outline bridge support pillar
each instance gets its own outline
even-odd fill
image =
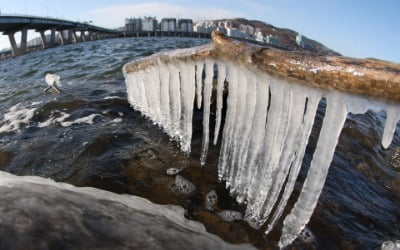
[[[83,42],[90,41],[90,35],[91,37],[90,31],[82,31],[81,33],[81,37]]]
[[[27,29],[22,29],[21,32],[21,41],[19,45],[16,42],[15,38],[15,34],[16,32],[9,33],[8,35],[12,49],[12,55],[14,56],[18,56],[27,53]]]
[[[47,39],[45,32],[45,30],[43,30],[39,31],[42,41],[42,45],[43,49],[52,47],[56,46],[55,37],[55,33],[56,31],[54,27],[51,31],[49,39]]]
[[[77,31],[73,32],[74,34],[76,43],[80,42],[84,42],[85,41],[84,38],[85,36],[84,31]],[[76,33],[79,32],[79,35]]]
[[[72,43],[74,38],[73,37],[73,31],[71,30],[60,30],[60,34],[61,42],[62,45],[70,44]]]

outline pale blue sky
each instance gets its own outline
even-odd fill
[[[160,17],[172,16],[186,17],[198,20],[214,18],[224,18],[241,17],[260,20],[279,27],[292,29],[320,42],[344,55],[361,58],[372,57],[400,63],[400,0],[330,0],[248,0],[244,1],[230,0],[204,0],[194,1],[182,0],[146,1],[124,0],[69,0],[65,1],[45,0],[0,0],[0,13],[15,13],[57,17],[72,20],[87,21],[91,20],[94,24],[111,28],[123,25],[125,17],[149,15]],[[0,48],[9,46],[5,36],[0,39]]]

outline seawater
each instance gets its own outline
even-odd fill
[[[130,61],[163,50],[195,46],[209,42],[209,40],[180,38],[131,38],[98,41],[65,46],[36,52],[12,59],[0,61],[0,170],[19,175],[35,175],[45,177],[79,186],[90,186],[118,193],[139,195],[159,204],[178,204],[187,209],[187,217],[204,223],[208,230],[233,243],[251,242],[259,248],[274,247],[279,238],[279,225],[266,242],[262,235],[265,229],[255,230],[242,221],[225,222],[217,215],[225,211],[244,212],[244,207],[236,204],[217,178],[218,147],[211,146],[206,166],[202,169],[199,163],[202,131],[201,110],[194,114],[192,149],[191,155],[182,154],[176,143],[172,141],[156,126],[129,107],[121,66]],[[400,239],[400,206],[399,131],[397,131],[391,147],[385,151],[380,145],[385,114],[369,112],[365,115],[350,115],[345,124],[324,189],[307,229],[314,237],[299,237],[294,246],[300,248],[314,247],[321,249],[354,248],[378,248],[383,241]],[[194,183],[196,190],[188,196],[175,193],[175,177],[165,174],[170,167],[179,169],[182,176]],[[42,92],[45,87],[44,77],[47,72],[60,74],[62,83],[62,94],[56,95]],[[315,125],[303,163],[306,170],[311,160],[325,106],[321,103]],[[214,189],[218,195],[218,203],[215,211],[207,211],[204,201],[206,194]],[[306,173],[304,170],[300,175],[300,180],[290,201],[292,205],[296,200]],[[214,106],[210,114],[215,115]]]

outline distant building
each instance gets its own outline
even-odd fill
[[[176,19],[174,18],[163,18],[161,21],[161,31],[176,31]]]
[[[156,31],[158,27],[158,23],[156,18],[154,17],[144,17],[142,20],[142,30],[145,31]]]
[[[203,24],[198,22],[199,23],[195,23],[193,26],[194,33],[195,32],[204,33],[206,32],[205,28]]]
[[[312,47],[310,40],[306,37],[300,34],[299,33],[296,37],[296,43],[303,48],[307,49],[311,49]]]
[[[255,34],[255,40],[260,42],[264,42],[264,36],[261,31],[258,30]]]
[[[201,21],[203,22],[198,22],[193,25],[193,30],[194,32],[205,33],[211,33],[212,31],[217,29],[216,23],[211,21]]]
[[[267,37],[266,35],[265,41],[266,39],[266,43],[277,46],[280,46],[280,40],[276,37],[269,35]]]
[[[239,28],[241,32],[246,34],[250,36],[253,36],[255,32],[255,31],[254,27],[253,27],[249,25],[240,24]]]
[[[138,18],[128,18],[126,19],[125,20],[125,30],[127,33],[131,33],[141,31],[142,29],[142,19]]]
[[[230,20],[226,20],[224,23],[224,25],[225,29],[230,28],[232,28],[232,22]]]
[[[227,33],[226,27],[225,29],[223,26],[219,26],[216,30],[226,35]]]
[[[239,38],[245,38],[245,34],[243,32],[236,28],[227,28],[227,36]]]
[[[193,32],[193,23],[192,19],[179,19],[178,22],[178,30],[184,32]]]

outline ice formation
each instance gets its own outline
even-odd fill
[[[266,234],[271,231],[281,216],[293,191],[301,166],[319,103],[324,98],[327,106],[314,155],[300,194],[294,206],[284,220],[279,246],[284,247],[292,243],[304,229],[312,214],[322,190],[340,133],[348,113],[359,114],[368,110],[379,111],[386,111],[387,118],[382,141],[382,145],[386,148],[390,145],[400,115],[400,111],[395,105],[359,97],[336,91],[326,91],[288,82],[228,61],[207,59],[203,60],[179,62],[178,60],[165,63],[160,60],[150,67],[131,73],[125,73],[128,99],[132,106],[164,129],[166,133],[179,142],[182,151],[189,152],[192,134],[192,120],[195,95],[198,108],[203,107],[203,133],[201,157],[200,162],[205,165],[210,136],[210,127],[209,123],[213,84],[213,79],[216,78],[216,119],[213,138],[215,145],[220,137],[221,143],[218,170],[219,178],[225,181],[227,186],[240,202],[248,204],[244,219],[257,228],[268,222]],[[227,109],[222,132],[220,126],[222,122],[223,94],[225,81],[228,85]],[[216,66],[219,75],[214,75]]]
[[[49,87],[48,87],[43,91],[46,92],[50,90],[54,90],[56,93],[60,93],[61,92],[60,89],[61,86],[60,77],[59,75],[47,73],[45,76],[45,80]]]

